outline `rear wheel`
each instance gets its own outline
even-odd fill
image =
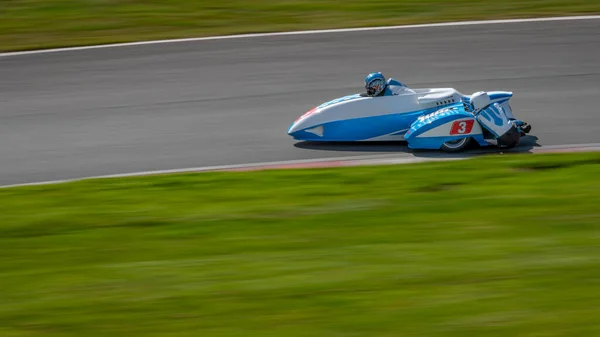
[[[471,142],[471,137],[466,137],[468,138],[464,138],[446,142],[442,144],[441,149],[442,151],[447,152],[453,153],[456,152],[460,152],[467,148]]]
[[[515,147],[519,144],[521,135],[520,131],[517,127],[513,126],[511,129],[502,136],[497,139],[498,147],[508,149],[514,148]]]

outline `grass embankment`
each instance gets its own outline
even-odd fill
[[[600,2],[596,0],[483,0],[479,1],[463,0],[423,0],[417,1],[391,0],[369,1],[356,0],[332,1],[310,0],[256,0],[248,1],[178,0],[144,1],[140,0],[118,1],[46,0],[14,0],[0,2],[0,49],[4,51],[154,39],[241,33],[310,29],[452,21],[470,19],[484,19],[596,13],[600,12]]]
[[[404,166],[233,173],[212,173],[89,181],[52,186],[0,189],[0,336],[17,336],[437,336],[598,336],[600,329],[600,154],[505,157]]]

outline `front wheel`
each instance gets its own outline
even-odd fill
[[[472,139],[469,137],[465,138],[464,138],[446,142],[442,144],[441,149],[442,151],[451,153],[460,152],[467,148],[471,142]]]

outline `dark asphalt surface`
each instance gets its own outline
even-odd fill
[[[370,71],[381,71],[414,87],[454,87],[467,94],[480,90],[509,90],[515,92],[513,107],[518,117],[531,123],[541,146],[600,142],[600,113],[597,103],[600,99],[600,20],[522,23],[503,25],[467,26],[273,37],[138,46],[30,55],[0,58],[0,185],[141,171],[394,152],[415,155],[402,145],[362,146],[298,146],[286,133],[291,121],[320,102],[343,95],[361,91],[363,78]]]

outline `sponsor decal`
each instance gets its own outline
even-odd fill
[[[295,122],[297,122],[302,119],[305,118],[314,113],[318,110],[317,109],[316,107],[314,108],[309,111],[305,113],[296,120]]]
[[[425,115],[419,117],[418,120],[423,121],[432,119],[438,116],[444,117],[449,115],[453,112],[458,110],[459,109],[452,107],[454,108],[447,108],[441,109],[429,114]]]

